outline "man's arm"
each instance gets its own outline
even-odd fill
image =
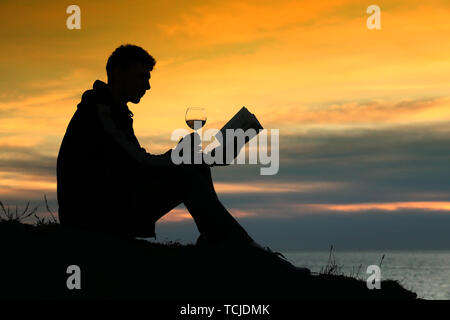
[[[114,141],[133,159],[139,164],[145,167],[160,167],[175,166],[171,159],[171,150],[169,150],[165,153],[160,155],[153,155],[149,153],[143,148],[130,141],[123,132],[118,129],[111,116],[111,107],[107,105],[98,104],[98,116],[100,123],[107,134],[109,134]]]

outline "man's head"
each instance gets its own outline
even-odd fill
[[[150,80],[150,73],[156,63],[155,59],[142,48],[134,45],[127,44],[116,48],[107,61],[106,69],[108,78],[108,85],[120,95],[126,102],[130,101],[134,103],[138,103],[146,91],[150,89],[149,78]]]

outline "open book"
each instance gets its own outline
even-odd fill
[[[254,114],[250,113],[248,109],[244,105],[222,128],[218,134],[216,134],[215,139],[221,144],[210,152],[214,158],[216,151],[217,153],[220,147],[223,157],[222,164],[226,165],[230,163],[238,156],[242,148],[245,144],[256,136],[263,128]],[[231,136],[231,139],[227,139],[227,129],[231,129],[235,132],[234,136]],[[233,156],[227,158],[226,155],[228,153]],[[243,134],[239,129],[243,129]],[[241,136],[244,138],[237,138]],[[219,163],[214,165],[220,165]]]

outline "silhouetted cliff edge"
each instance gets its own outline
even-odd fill
[[[57,224],[33,226],[15,221],[1,221],[0,226],[0,239],[2,246],[0,269],[0,299],[24,298],[41,299],[129,299],[133,298],[158,299],[255,299],[404,299],[416,299],[416,294],[405,289],[395,281],[382,281],[380,290],[368,290],[364,281],[344,276],[322,275],[313,275],[305,276],[289,269],[271,254],[267,254],[256,249],[239,250],[202,248],[191,245],[167,244],[153,244],[143,240],[125,240],[106,235],[87,232],[61,226]],[[81,290],[69,290],[65,284],[69,275],[66,268],[71,265],[78,265],[81,271]]]

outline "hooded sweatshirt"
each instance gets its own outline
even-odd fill
[[[154,222],[138,223],[133,215],[138,213],[132,212],[131,201],[133,190],[137,180],[145,173],[152,173],[162,167],[174,166],[171,160],[171,150],[161,155],[155,155],[148,153],[140,145],[134,133],[132,114],[126,104],[118,105],[113,103],[107,84],[97,79],[93,85],[93,89],[85,91],[69,124],[59,150],[57,161],[57,196],[59,208],[59,216],[61,224],[80,227],[100,231],[124,234],[129,229],[134,235],[136,231],[136,223],[142,230],[140,236],[154,236]]]

